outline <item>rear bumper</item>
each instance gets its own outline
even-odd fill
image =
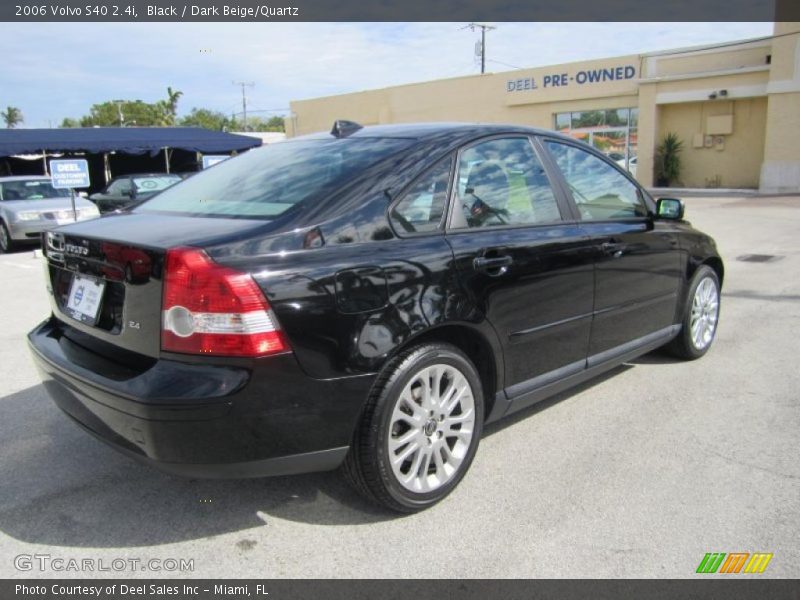
[[[255,477],[335,469],[345,457],[372,377],[351,377],[334,380],[314,380],[303,373],[291,353],[250,361],[234,361],[226,365],[224,360],[187,362],[168,359],[154,360],[134,368],[114,362],[73,342],[67,326],[52,317],[29,333],[29,345],[46,390],[57,405],[84,428],[122,452],[171,473],[195,477]]]

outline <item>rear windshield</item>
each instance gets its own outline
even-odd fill
[[[37,179],[23,180],[8,181],[0,183],[0,199],[7,201],[22,200],[33,200],[59,198],[69,196],[69,190],[54,188],[49,180]]]
[[[134,212],[164,212],[198,216],[210,216],[272,219],[303,203],[315,203],[350,182],[366,168],[411,145],[412,140],[387,138],[363,138],[359,139],[327,139],[281,142],[247,152],[233,159],[226,160],[166,190],[137,207]]]

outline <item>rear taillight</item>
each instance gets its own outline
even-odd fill
[[[204,251],[194,248],[174,248],[167,251],[164,280],[161,346],[164,351],[197,354],[256,357],[287,351],[289,346],[265,297],[250,275],[215,263]]]

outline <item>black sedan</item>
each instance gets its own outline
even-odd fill
[[[196,477],[252,477],[340,468],[366,497],[396,511],[422,510],[446,496],[465,475],[476,452],[483,426],[663,345],[685,360],[699,358],[710,349],[717,327],[723,266],[713,240],[686,223],[679,199],[654,200],[626,172],[593,148],[552,132],[512,126],[445,124],[362,127],[339,121],[330,134],[308,136],[254,150],[210,169],[128,211],[44,234],[53,314],[28,335],[46,390],[69,417],[116,448],[170,472]]]
[[[148,198],[181,181],[182,177],[176,174],[162,173],[150,173],[148,174],[133,174],[120,176],[112,179],[102,191],[91,195],[89,199],[95,203],[102,213],[125,208]]]

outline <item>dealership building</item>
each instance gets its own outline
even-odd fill
[[[655,186],[654,157],[658,145],[668,133],[675,133],[682,142],[682,168],[679,186],[694,188],[751,188],[766,193],[800,193],[800,23],[775,23],[773,37],[535,68],[446,79],[292,102],[287,127],[289,136],[328,130],[335,119],[349,119],[365,125],[435,121],[463,121],[519,124],[560,131],[591,144],[634,173],[645,186]]]

